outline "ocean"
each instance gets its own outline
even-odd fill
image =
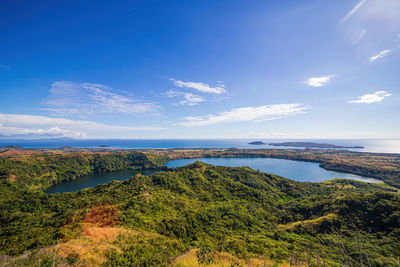
[[[58,139],[24,140],[0,140],[0,147],[6,145],[17,145],[26,148],[56,148],[68,146],[78,148],[100,148],[98,147],[113,149],[139,149],[162,148],[246,148],[259,149],[263,148],[268,149],[277,148],[282,149],[293,148],[291,147],[279,147],[268,145],[250,145],[249,142],[256,141],[261,141],[265,143],[292,142],[305,142],[326,143],[345,146],[362,146],[365,148],[357,149],[346,149],[348,150],[364,152],[389,153],[400,153],[400,139],[206,139],[202,140],[198,139],[136,139],[132,140],[114,139],[75,139],[62,138]]]

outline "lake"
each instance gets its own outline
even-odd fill
[[[202,162],[217,166],[223,166],[236,167],[247,166],[253,169],[282,176],[296,181],[305,182],[319,182],[335,178],[343,178],[375,183],[382,181],[372,178],[362,177],[357,175],[332,171],[326,170],[320,167],[318,163],[298,161],[282,159],[262,158],[197,158],[193,159],[180,159],[169,161],[165,166],[174,167],[179,167],[198,161],[202,161]]]
[[[144,175],[149,175],[158,171],[144,170],[137,171],[133,170],[129,170],[127,171],[118,171],[105,173],[91,174],[82,176],[74,180],[70,181],[65,181],[55,185],[44,191],[47,193],[56,193],[71,192],[81,190],[90,187],[94,187],[100,184],[104,184],[110,182],[114,180],[120,180],[120,181],[128,179],[137,174],[140,173]]]
[[[235,167],[248,166],[253,169],[278,175],[297,181],[306,182],[319,182],[335,178],[343,178],[375,183],[381,181],[376,179],[363,177],[357,175],[326,170],[320,167],[318,163],[306,162],[282,159],[260,158],[197,158],[195,159],[179,159],[170,161],[164,165],[171,167],[180,167],[192,163],[196,161],[200,161],[217,166],[224,166]],[[131,171],[123,171],[104,173],[86,175],[71,181],[66,181],[55,185],[44,192],[49,193],[55,193],[70,192],[92,187],[110,182],[114,180],[126,180],[139,173],[145,175],[149,175],[157,171]]]

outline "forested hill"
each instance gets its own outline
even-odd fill
[[[375,266],[396,266],[400,252],[400,196],[389,188],[350,180],[336,180],[323,183],[302,183],[247,168],[217,167],[198,162],[190,165],[149,176],[137,175],[126,181],[118,181],[72,193],[46,194],[40,191],[28,191],[6,180],[1,180],[1,194],[0,211],[1,232],[0,254],[17,255],[29,250],[24,257],[3,259],[7,263],[34,265],[38,262],[47,263],[56,260],[57,264],[121,266],[155,266],[176,265],[191,254],[192,249],[198,248],[196,262],[217,262],[227,255],[234,266],[261,259],[270,263],[282,262],[316,264],[357,266],[361,264]],[[45,252],[36,249],[46,247]]]
[[[362,176],[380,179],[390,185],[400,189],[400,154],[367,153],[347,151],[345,150],[339,151],[311,149],[304,150],[294,149],[148,149],[140,151],[117,151],[113,150],[105,151],[98,151],[98,149],[86,149],[60,148],[58,149],[12,150],[0,151],[0,178],[8,179],[19,185],[32,189],[43,190],[54,184],[67,180],[72,180],[85,174],[123,170],[153,169],[158,170],[168,169],[162,166],[170,159],[183,158],[222,157],[243,157],[276,158],[305,161],[318,162],[323,169],[356,174]]]
[[[362,176],[380,179],[390,185],[400,189],[400,154],[382,153],[369,153],[341,150],[305,149],[233,149],[194,149],[148,150],[147,151],[174,158],[190,158],[213,157],[234,157],[269,158],[277,158],[304,161],[318,162],[323,169],[356,174]]]
[[[162,166],[167,162],[168,157],[138,152],[117,152],[85,153],[75,152],[77,153],[59,154],[50,154],[42,153],[12,157],[0,157],[0,179],[7,179],[19,187],[26,188],[32,190],[43,190],[55,184],[65,181],[73,180],[83,175],[94,173],[99,173],[124,170],[141,170],[148,169],[159,170],[166,169]]]

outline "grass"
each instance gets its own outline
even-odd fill
[[[196,253],[199,249],[191,249],[186,253],[178,257],[171,263],[170,267],[233,267],[237,267],[241,266],[246,267],[263,267],[272,266],[289,267],[291,264],[285,263],[278,264],[266,259],[258,258],[240,259],[230,254],[223,252],[215,252],[214,263],[198,263],[198,259]],[[301,265],[297,265],[300,267]]]
[[[282,225],[278,225],[278,228],[282,230],[292,230],[296,228],[296,227],[300,225],[309,226],[315,226],[325,221],[331,221],[339,217],[335,214],[327,214],[329,215],[322,216],[315,219],[308,220],[298,221],[288,224]]]

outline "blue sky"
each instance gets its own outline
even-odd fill
[[[235,0],[199,1],[9,1],[0,2],[0,138],[34,138],[57,137],[88,138],[399,138],[400,133],[400,0],[277,1],[239,1]]]

